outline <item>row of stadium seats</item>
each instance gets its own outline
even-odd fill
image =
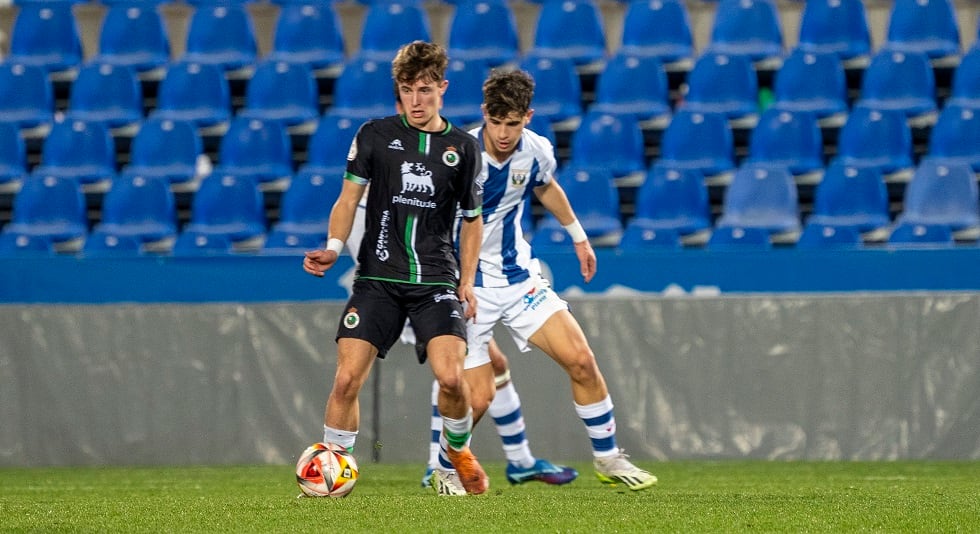
[[[825,169],[823,178],[815,187],[813,213],[801,217],[796,179],[785,165],[754,162],[740,164],[726,188],[720,217],[712,217],[704,175],[698,169],[657,162],[651,166],[638,190],[635,216],[623,217],[612,171],[604,166],[569,164],[559,171],[559,178],[589,237],[596,246],[615,247],[702,245],[719,235],[734,238],[749,233],[765,236],[766,244],[792,244],[801,239],[802,222],[818,227],[835,244],[846,236],[852,241],[874,243],[890,239],[899,226],[921,227],[932,240],[938,234],[947,242],[975,243],[980,236],[980,195],[975,171],[963,162],[929,157],[918,163],[905,190],[901,211],[893,218],[883,175],[877,167],[852,165],[837,158]],[[263,190],[256,174],[217,170],[202,180],[193,196],[189,223],[178,223],[175,193],[166,177],[147,175],[128,170],[115,177],[101,201],[101,219],[90,228],[87,199],[78,179],[46,173],[30,174],[14,197],[12,220],[1,231],[16,248],[35,250],[39,242],[61,252],[76,252],[88,241],[101,248],[111,242],[136,243],[139,250],[169,253],[180,233],[228,242],[235,250],[290,249],[294,252],[322,245],[326,237],[327,220],[341,183],[336,169],[309,164],[291,178],[281,198],[277,221],[268,220]],[[537,247],[568,246],[568,235],[550,213],[534,222],[529,201],[523,221]]]

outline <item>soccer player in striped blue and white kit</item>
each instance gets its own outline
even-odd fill
[[[525,128],[534,113],[530,106],[535,83],[527,72],[495,70],[484,83],[483,125],[471,131],[483,149],[482,180],[484,184],[483,211],[483,236],[474,291],[478,302],[475,320],[467,323],[467,355],[464,368],[477,369],[490,360],[489,347],[497,321],[506,326],[520,350],[528,352],[533,344],[554,359],[570,376],[575,411],[584,423],[592,448],[594,469],[600,481],[610,484],[622,483],[632,490],[643,490],[658,482],[654,475],[635,466],[617,445],[613,404],[604,379],[584,333],[563,299],[558,296],[544,277],[521,228],[522,215],[528,196],[533,193],[545,208],[554,215],[570,234],[585,282],[589,282],[596,272],[596,256],[563,190],[554,177],[557,165],[552,144],[545,138]],[[452,470],[443,446],[439,457],[442,470]],[[471,391],[485,391],[489,388],[471,385]],[[474,407],[481,405],[481,399],[473,398]]]

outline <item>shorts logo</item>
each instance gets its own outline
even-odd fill
[[[355,328],[359,325],[360,319],[358,314],[356,308],[351,308],[348,312],[343,319],[343,323],[346,328],[351,329]]]
[[[446,150],[442,155],[442,160],[444,164],[450,167],[454,167],[458,165],[460,157],[455,147],[450,146]]]
[[[450,290],[443,294],[438,294],[433,297],[433,302],[440,302],[444,300],[458,300],[458,296],[454,292]]]
[[[533,288],[521,298],[525,305],[525,310],[534,310],[543,302],[548,299],[548,294],[549,292],[547,288],[537,289],[539,288]]]

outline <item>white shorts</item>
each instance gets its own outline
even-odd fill
[[[478,303],[476,322],[467,322],[468,352],[464,364],[467,370],[490,362],[488,346],[493,334],[493,330],[498,321],[506,326],[518,348],[524,353],[530,350],[528,339],[555,313],[568,309],[567,302],[560,298],[551,286],[550,282],[542,276],[533,274],[530,278],[521,283],[506,287],[495,288],[477,287],[475,292]]]

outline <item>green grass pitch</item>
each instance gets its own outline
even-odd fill
[[[600,484],[587,463],[572,464],[581,472],[578,480],[561,488],[534,483],[511,487],[504,478],[502,463],[486,464],[492,486],[486,495],[449,498],[419,487],[422,465],[362,464],[359,485],[347,499],[299,499],[292,466],[0,468],[0,532],[450,532],[586,532],[980,532],[980,462],[775,462],[733,461],[636,462],[657,474],[661,481],[652,489],[639,492]]]

